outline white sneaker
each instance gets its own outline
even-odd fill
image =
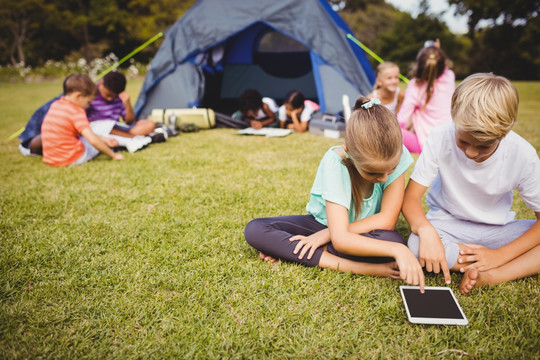
[[[136,136],[130,140],[126,146],[127,150],[131,153],[133,153],[141,149],[147,145],[149,144],[145,136]],[[151,138],[150,141],[151,143]]]
[[[21,144],[20,143],[18,147],[20,152],[23,156],[35,156],[35,154],[32,154],[29,149],[25,147]]]

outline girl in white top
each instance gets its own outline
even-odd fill
[[[283,104],[279,109],[279,113],[278,113],[280,124],[280,128],[284,128],[291,129],[297,132],[305,132],[308,128],[308,124],[311,119],[313,113],[319,110],[319,105],[309,100],[306,100],[303,94],[298,91],[293,91],[286,96]]]
[[[389,62],[383,62],[376,67],[376,75],[375,90],[368,96],[371,98],[378,98],[382,104],[395,114],[397,114],[400,108],[404,98],[404,92],[401,92],[399,86],[399,68],[395,63]]]

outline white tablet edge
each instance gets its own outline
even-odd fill
[[[428,286],[424,289],[437,290],[442,290],[449,291],[451,295],[463,318],[464,319],[440,318],[434,318],[412,317],[409,310],[405,296],[402,289],[415,289],[420,290],[420,286],[400,286],[400,291],[405,307],[407,314],[408,320],[412,323],[426,324],[447,325],[467,325],[468,321],[462,309],[454,295],[452,289],[448,287],[430,287]]]

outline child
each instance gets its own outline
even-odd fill
[[[457,88],[452,99],[452,115],[454,123],[445,124],[432,131],[417,162],[406,190],[403,208],[403,214],[411,226],[412,233],[407,246],[419,257],[420,263],[429,272],[443,272],[446,282],[450,282],[449,270],[465,272],[459,288],[463,294],[469,293],[474,286],[489,285],[537,274],[540,270],[540,176],[540,161],[535,149],[522,138],[511,130],[516,120],[518,105],[518,93],[509,80],[496,75],[480,73],[469,76]],[[515,213],[510,211],[512,203],[514,189],[518,189],[526,205],[535,212],[536,220],[514,220]],[[426,202],[431,208],[425,216],[421,203],[424,193],[431,185]]]
[[[455,87],[455,75],[446,65],[446,58],[444,53],[438,46],[438,41],[435,46],[424,48],[418,53],[416,64],[413,70],[412,79],[407,86],[402,105],[397,115],[398,120],[402,128],[404,143],[408,150],[414,153],[420,153],[424,143],[431,129],[443,123],[451,122],[450,107],[451,98]]]
[[[305,132],[308,128],[309,121],[313,113],[319,110],[320,106],[310,100],[306,100],[303,94],[298,91],[293,91],[288,94],[284,100],[283,104],[279,109],[280,128],[294,129],[297,132]]]
[[[375,90],[368,96],[371,98],[376,98],[380,99],[382,104],[395,114],[398,113],[404,98],[404,92],[401,92],[399,86],[399,73],[400,75],[399,67],[394,63],[386,61],[378,65],[376,69],[376,77]]]
[[[394,115],[377,100],[363,99],[361,107],[353,111],[346,128],[345,145],[332,147],[325,154],[319,166],[306,209],[309,215],[286,216],[256,219],[248,223],[244,233],[247,242],[260,251],[260,258],[268,262],[273,262],[278,258],[307,265],[361,274],[400,278],[410,284],[424,286],[423,272],[417,260],[407,247],[401,236],[393,230],[398,218],[403,198],[406,170],[413,161],[409,153],[402,144],[401,132]]]
[[[276,113],[278,109],[277,105],[273,99],[266,97],[263,98],[261,94],[255,89],[247,89],[239,96],[239,111],[233,114],[233,119],[246,121],[253,129],[260,129],[274,124],[276,120]]]
[[[98,82],[97,86],[98,90],[98,95],[90,104],[87,110],[88,119],[91,123],[93,130],[101,136],[113,135],[119,142],[120,146],[125,146],[131,153],[138,150],[152,142],[151,138],[146,136],[152,133],[155,127],[155,123],[147,119],[143,119],[136,121],[134,112],[130,102],[130,95],[125,91],[126,83],[126,78],[122,73],[114,71],[106,74],[102,80]],[[124,119],[125,123],[119,122],[120,118]]]
[[[118,145],[116,140],[108,138],[101,138],[92,132],[86,114],[85,109],[96,95],[97,87],[87,75],[69,75],[64,82],[64,96],[52,103],[43,121],[41,132],[41,136],[43,147],[43,161],[52,166],[62,166],[85,163],[98,155],[100,151],[106,154],[115,160],[123,160],[123,156],[112,151],[109,146],[113,147]]]

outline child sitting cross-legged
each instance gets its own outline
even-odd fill
[[[476,286],[491,285],[536,274],[540,271],[540,172],[540,161],[534,147],[511,130],[516,120],[519,100],[515,87],[504,77],[482,73],[469,76],[456,89],[452,98],[451,111],[453,122],[436,127],[428,137],[407,186],[402,212],[413,230],[407,244],[428,272],[443,273],[447,284],[451,281],[450,270],[464,272],[460,287],[461,293],[467,294]],[[515,188],[519,191],[524,202],[535,214],[536,220],[516,220],[511,208]],[[431,186],[426,200],[431,209],[425,216],[422,206],[423,194]]]
[[[87,75],[69,75],[64,81],[64,95],[59,99],[53,102],[43,121],[41,129],[41,139],[43,147],[43,162],[52,166],[63,166],[81,164],[87,162],[102,152],[116,160],[123,160],[123,156],[113,151],[110,147],[115,147],[119,144],[115,139],[101,137],[95,134],[91,129],[85,110],[96,95],[97,87]]]
[[[375,99],[362,98],[348,120],[344,145],[331,147],[326,153],[319,164],[306,209],[309,214],[261,218],[253,220],[247,224],[244,234],[246,241],[260,252],[259,257],[266,262],[275,262],[278,258],[310,266],[315,266],[353,273],[401,279],[407,283],[424,288],[424,275],[418,260],[407,247],[401,235],[394,230],[402,206],[405,183],[405,172],[414,160],[403,145],[401,131],[394,114]]]

